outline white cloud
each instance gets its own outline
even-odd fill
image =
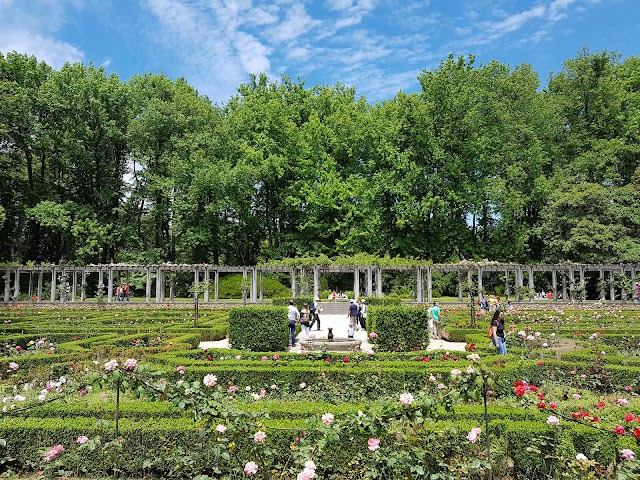
[[[558,21],[566,16],[566,11],[571,4],[575,2],[575,0],[554,0],[549,7],[549,11],[548,16],[550,20],[554,21]]]
[[[239,31],[234,38],[234,45],[239,55],[241,63],[246,72],[257,74],[270,71],[270,63],[268,56],[272,50],[263,45],[251,35]]]
[[[545,12],[545,6],[537,6],[526,11],[512,15],[499,22],[495,22],[491,23],[489,29],[496,34],[502,35],[519,29],[530,20],[542,17]]]
[[[266,31],[267,38],[276,43],[294,40],[308,32],[313,28],[321,24],[320,20],[316,20],[309,16],[302,4],[295,4],[287,11],[285,20],[281,23],[273,27]]]
[[[78,49],[69,43],[58,41],[50,37],[44,36],[40,34],[22,30],[12,30],[2,29],[0,32],[0,51],[5,53],[15,51],[23,54],[34,55],[39,61],[43,61],[55,69],[59,69],[67,62],[72,63],[84,61],[84,54]]]

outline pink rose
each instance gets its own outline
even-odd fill
[[[635,453],[633,450],[629,449],[623,449],[621,452],[621,458],[623,458],[625,460],[635,460]]]
[[[277,360],[276,361],[280,359],[280,355],[278,354],[274,354],[273,356],[273,360]]]
[[[334,422],[334,415],[330,413],[326,413],[321,416],[322,423],[328,426],[332,425]]]
[[[368,439],[368,449],[371,451],[375,451],[380,448],[380,440],[376,438],[372,438]]]
[[[114,359],[107,362],[104,364],[105,371],[110,372],[114,371],[118,366],[119,365],[117,361],[117,360]]]
[[[217,379],[216,375],[211,374],[207,374],[203,379],[203,384],[208,387],[212,387],[216,385]]]
[[[555,416],[549,416],[547,420],[547,424],[556,426],[559,425],[559,419]]]
[[[8,367],[9,369],[9,371],[17,371],[19,369],[19,365],[18,364],[14,362],[10,362]]]
[[[474,427],[468,434],[466,438],[469,442],[474,443],[475,443],[480,436],[481,434],[481,429],[478,427]]]
[[[233,393],[237,391],[238,389],[238,387],[233,385],[231,386],[230,386],[228,390],[229,390],[229,392]]]
[[[254,435],[254,441],[257,443],[261,444],[265,442],[266,440],[267,435],[266,434],[264,431],[257,431]]]
[[[83,444],[87,443],[89,440],[90,439],[86,436],[79,436],[77,439],[77,443],[82,445]]]
[[[407,406],[412,404],[414,400],[414,396],[410,393],[402,393],[400,396],[400,400],[402,404],[403,405]]]
[[[258,466],[255,462],[251,461],[247,462],[244,468],[244,473],[248,476],[254,475],[258,470]]]
[[[226,433],[227,429],[227,427],[221,424],[218,424],[216,427],[216,431],[223,435]]]
[[[185,366],[181,365],[177,367],[176,366],[176,370],[179,374],[183,375],[185,372]]]
[[[137,364],[137,360],[133,359],[130,358],[125,361],[123,366],[125,370],[132,371],[136,368]]]

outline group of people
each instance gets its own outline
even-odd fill
[[[298,310],[295,305],[293,300],[289,300],[288,313],[288,323],[290,331],[289,346],[291,347],[296,346],[296,327],[298,323],[301,327],[302,339],[306,340],[309,338],[312,327],[317,324],[317,330],[321,330],[320,323],[320,318],[319,314],[322,312],[322,308],[319,303],[319,299],[317,296],[311,304],[304,303],[302,309]]]
[[[355,331],[366,328],[367,309],[366,301],[362,298],[357,304],[354,299],[350,299],[349,309],[347,314],[349,321],[348,338],[353,338]]]
[[[118,301],[129,301],[130,297],[130,288],[128,283],[125,283],[121,285],[116,285],[115,290],[115,300]]]

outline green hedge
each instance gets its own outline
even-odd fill
[[[367,320],[367,330],[376,332],[378,336],[375,340],[376,345],[382,350],[391,351],[409,351],[415,348],[426,349],[429,344],[430,337],[428,327],[428,310],[422,307],[390,306],[379,306],[370,310]]]
[[[235,348],[253,351],[282,351],[288,346],[289,329],[287,321],[287,310],[281,307],[239,307],[231,310],[229,316],[229,341]]]

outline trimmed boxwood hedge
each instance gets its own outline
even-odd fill
[[[287,310],[282,307],[239,307],[231,309],[229,316],[229,341],[235,348],[253,351],[282,351],[288,346],[289,329],[287,319]]]
[[[367,320],[367,330],[376,332],[378,336],[375,340],[376,345],[382,350],[391,351],[410,351],[417,347],[419,349],[426,349],[429,344],[430,336],[428,326],[428,310],[422,307],[392,306],[379,306],[370,310]]]

